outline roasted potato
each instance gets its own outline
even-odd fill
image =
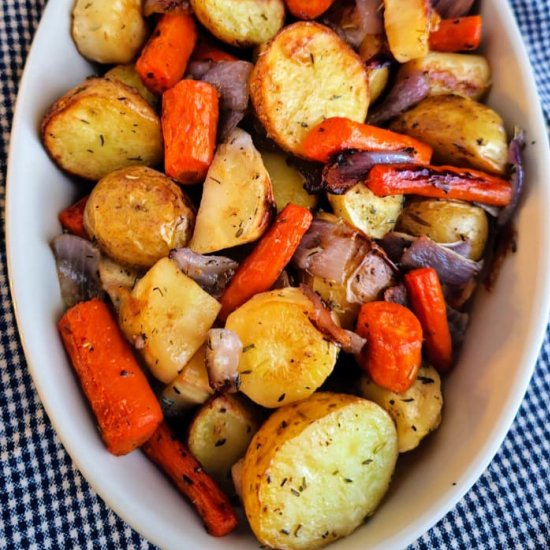
[[[291,203],[311,209],[317,205],[318,200],[318,196],[310,194],[304,188],[305,179],[298,169],[289,164],[287,154],[276,152],[261,152],[263,162],[269,174],[271,182],[277,210],[279,212],[289,203]]]
[[[128,63],[133,60],[147,39],[148,29],[141,11],[141,0],[119,0],[115,3],[111,0],[76,0],[74,6],[72,14],[72,36],[79,52],[88,59],[100,63]]]
[[[416,200],[409,203],[404,209],[397,222],[396,230],[416,236],[426,235],[433,240],[440,243],[450,243],[468,239],[472,247],[469,257],[473,260],[479,260],[483,255],[488,236],[488,222],[486,213],[483,209],[461,201],[453,201],[429,199],[425,200]]]
[[[398,79],[419,71],[427,74],[430,90],[429,95],[454,94],[465,96],[475,100],[482,98],[490,88],[491,82],[491,73],[489,65],[485,57],[471,54],[448,53],[430,52],[424,57],[407,62],[400,67]]]
[[[119,312],[119,320],[124,333],[140,352],[153,375],[163,383],[171,382],[205,341],[208,331],[212,326],[221,308],[220,304],[180,270],[172,260],[163,257],[136,284],[129,299],[122,302]]]
[[[104,78],[119,81],[128,86],[135,89],[153,108],[158,104],[158,96],[154,94],[144,85],[135,68],[135,64],[125,64],[123,65],[116,65],[104,74]]]
[[[404,197],[398,195],[379,197],[372,192],[362,183],[358,183],[342,195],[326,194],[335,214],[343,219],[365,235],[372,238],[380,238],[393,229],[403,207]]]
[[[466,97],[455,95],[439,95],[426,98],[413,108],[396,118],[390,126],[392,130],[412,136],[432,146],[434,150],[434,162],[470,167],[501,175],[505,172],[507,157],[507,145],[506,134],[501,117],[490,108]]]
[[[387,43],[384,34],[367,34],[359,46],[358,53],[361,59],[366,63],[368,76],[370,97],[370,104],[374,103],[380,96],[387,86],[390,74],[389,66],[385,66],[373,61],[389,53],[387,50]]]
[[[118,81],[101,78],[90,78],[72,89],[54,103],[44,117],[41,128],[41,134],[44,145],[54,162],[65,171],[85,179],[96,181],[117,169],[133,165],[156,165],[162,160],[163,150],[161,129],[159,117],[147,102],[133,89]]]
[[[190,248],[197,253],[206,253],[220,250],[256,240],[261,236],[270,223],[274,209],[273,192],[269,175],[263,163],[260,153],[255,149],[250,135],[237,127],[224,143],[218,147],[204,183],[203,192]]]
[[[243,352],[238,368],[241,382],[240,390],[256,403],[269,408],[276,408],[310,396],[324,381],[332,371],[338,355],[338,348],[324,337],[313,325],[310,320],[313,306],[309,299],[297,288],[288,287],[283,289],[258,294],[228,316],[225,327],[237,333],[243,345]]]
[[[139,268],[148,268],[161,258],[167,256],[171,249],[185,246],[189,240],[193,231],[195,216],[194,208],[190,200],[178,186],[167,176],[150,168],[137,166],[120,169],[104,177],[93,189],[87,202],[84,214],[84,223],[86,230],[104,252],[118,262],[127,266]]]
[[[358,55],[330,29],[314,22],[298,22],[284,28],[260,55],[253,69],[250,80],[250,95],[257,115],[272,139],[284,150],[299,155],[302,141],[311,128],[326,118],[333,117],[346,117],[359,122],[364,122],[369,104],[368,80],[366,70]]]
[[[388,83],[390,72],[388,66],[381,66],[383,67],[369,68],[367,69],[371,103],[374,103],[382,94],[386,87]]]
[[[205,344],[198,349],[198,350],[186,364],[181,371],[170,383],[166,385],[160,396],[161,405],[166,416],[173,417],[179,416],[185,411],[195,406],[205,403],[214,393],[213,389],[210,387],[208,375],[205,362]]]
[[[217,395],[201,407],[195,415],[189,427],[188,438],[188,446],[194,456],[199,461],[206,472],[213,477],[220,486],[227,494],[235,493],[231,473],[231,468],[240,458],[244,457],[250,441],[259,428],[259,420],[255,410],[245,401],[229,395]]]
[[[236,2],[229,2],[222,0],[190,0],[195,14],[201,23],[215,36],[226,43],[239,47],[247,47],[259,45],[271,39],[283,27],[285,15],[285,9],[283,0],[240,0]]]
[[[401,63],[425,56],[429,50],[429,42],[431,5],[430,0],[384,0],[384,25],[390,49],[395,59]]]
[[[398,455],[396,429],[390,417],[378,404],[351,395],[330,393],[316,393],[307,399],[282,408],[275,412],[254,436],[245,457],[242,473],[242,490],[244,509],[252,530],[261,543],[272,548],[312,550],[323,546],[352,532],[374,511],[387,491]]]
[[[396,424],[399,452],[402,453],[416,448],[423,438],[438,427],[440,423],[443,401],[440,378],[438,373],[432,366],[425,364],[420,369],[416,380],[408,390],[402,393],[395,393],[377,385],[366,376],[362,377],[360,384],[361,395],[366,398],[377,403],[388,412]]]

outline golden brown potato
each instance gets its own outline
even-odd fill
[[[271,39],[283,26],[285,15],[285,9],[283,0],[242,0],[230,2],[226,0],[190,0],[195,14],[201,23],[215,36],[226,43],[239,47],[247,47],[259,45]]]
[[[385,89],[387,85],[389,78],[390,72],[388,67],[378,67],[376,68],[370,68],[367,70],[368,74],[368,77],[371,103],[375,102],[381,95]]]
[[[148,29],[141,11],[141,0],[118,0],[114,2],[110,0],[76,0],[73,10],[72,35],[79,52],[88,59],[101,63],[127,63],[133,60],[147,39]]]
[[[298,22],[284,28],[260,55],[251,74],[250,85],[251,99],[258,117],[266,129],[269,136],[284,150],[299,155],[302,141],[311,128],[326,118],[333,117],[346,117],[359,122],[364,122],[369,104],[368,80],[366,70],[360,58],[330,29],[314,22]]]
[[[483,209],[464,202],[428,199],[411,201],[404,209],[398,220],[396,230],[416,236],[425,235],[439,243],[451,243],[463,240],[468,240],[472,247],[469,257],[473,260],[478,260],[482,257],[488,237],[488,222],[486,213]]]
[[[163,174],[147,167],[128,167],[116,171],[103,178],[93,189],[84,211],[84,224],[88,233],[105,253],[118,262],[127,266],[139,268],[148,268],[161,258],[167,256],[171,249],[185,246],[191,237],[195,219],[194,208],[190,200],[172,180]]]
[[[271,416],[255,435],[245,456],[242,472],[242,495],[245,512],[254,533],[261,543],[272,548],[314,550],[352,532],[376,509],[388,488],[398,455],[396,429],[389,415],[375,403],[351,395],[330,393],[316,393],[307,399],[280,409]]]
[[[425,57],[409,61],[400,67],[398,79],[414,72],[421,71],[428,75],[428,79],[430,90],[430,95],[453,94],[465,96],[477,100],[485,95],[491,84],[491,73],[489,65],[485,57],[471,54],[430,52]]]
[[[119,81],[102,78],[90,78],[72,89],[52,105],[42,121],[41,134],[44,145],[54,162],[62,169],[81,178],[96,181],[117,169],[133,165],[156,165],[162,160],[163,150],[161,129],[159,117],[147,102],[136,91]]]
[[[466,97],[455,95],[439,95],[428,97],[413,108],[396,118],[389,127],[393,130],[414,137],[432,146],[434,150],[434,161],[442,164],[446,163],[458,166],[471,167],[501,175],[505,172],[507,157],[507,145],[506,134],[501,117],[490,108]]]
[[[115,66],[105,73],[104,78],[113,80],[117,80],[130,87],[135,89],[152,107],[156,107],[159,98],[154,94],[144,85],[135,68],[135,64],[126,64],[124,65],[117,65]]]

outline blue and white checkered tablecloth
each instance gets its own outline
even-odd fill
[[[114,514],[93,491],[75,468],[53,430],[36,393],[19,342],[8,287],[4,239],[2,234],[0,253],[0,549],[55,548],[148,548],[152,546]],[[410,547],[415,549],[450,548],[541,549],[550,547],[550,330],[546,336],[534,375],[518,415],[500,450],[484,474],[455,508]],[[1,137],[0,158],[0,231],[4,231],[5,178],[10,127],[19,82],[27,53],[46,0],[1,0],[0,5],[0,116]],[[546,119],[550,124],[550,0],[511,0],[534,67]]]

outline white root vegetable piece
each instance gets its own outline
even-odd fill
[[[79,52],[88,59],[100,63],[128,63],[133,60],[147,39],[148,29],[141,11],[141,0],[118,0],[114,2],[110,0],[76,0],[72,14],[72,35]]]
[[[398,447],[400,453],[415,449],[423,438],[439,426],[441,419],[441,413],[443,402],[440,377],[437,371],[431,366],[425,364],[419,371],[416,381],[405,393],[394,393],[377,385],[365,376],[361,378],[360,389],[362,396],[377,403],[388,412],[393,419],[397,427]]]
[[[205,471],[214,478],[225,492],[229,494],[233,493],[233,483],[231,477],[231,468],[238,460],[244,456],[251,440],[259,427],[259,422],[256,412],[250,404],[231,396],[219,395],[214,397],[199,409],[190,424],[188,438],[188,445],[192,453],[201,464]]]
[[[271,181],[260,154],[254,146],[250,135],[237,127],[230,135],[227,141],[218,147],[204,183],[203,192],[196,222],[195,229],[189,248],[198,253],[209,253],[251,242],[259,238],[268,227],[274,211],[274,202]]]
[[[238,369],[243,347],[238,335],[232,331],[227,329],[211,329],[208,333],[206,345],[206,363],[210,384],[212,388],[219,392],[234,393],[239,390],[240,379]]]
[[[240,458],[231,468],[231,477],[233,482],[234,490],[239,499],[242,500],[242,473],[244,465],[244,458]]]
[[[323,546],[350,533],[374,512],[388,488],[397,458],[397,439],[395,427],[389,415],[375,403],[348,394],[316,393],[307,399],[279,409],[263,425],[253,439],[246,453],[242,475],[242,488],[244,508],[252,530],[260,542],[268,547],[312,550]]]
[[[204,342],[221,308],[220,304],[191,279],[182,273],[172,260],[164,257],[154,265],[135,286],[129,299],[122,303],[119,313],[119,319],[126,336],[133,342],[139,342],[139,350],[153,375],[162,382],[167,383],[173,380]]]
[[[384,0],[384,24],[390,49],[395,59],[401,63],[425,56],[429,50],[430,15],[431,9],[430,0]]]
[[[284,289],[258,294],[228,316],[226,327],[238,334],[243,345],[243,351],[239,365],[240,390],[252,400],[265,407],[276,408],[310,396],[324,381],[333,370],[338,354],[338,347],[326,339],[323,335],[310,321],[314,307],[310,300],[297,288],[288,287]]]
[[[368,79],[366,69],[359,56],[332,31],[326,27],[313,22],[299,22],[285,27],[260,54],[252,72],[250,83],[251,99],[257,114],[268,134],[281,148],[300,156],[302,141],[313,126],[330,117],[346,117],[359,122],[365,121],[369,103]]]

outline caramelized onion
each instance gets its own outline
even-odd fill
[[[189,2],[184,0],[144,0],[142,6],[142,12],[145,17],[148,17],[154,14],[162,14],[169,13],[176,10],[179,10],[187,12],[190,10]]]
[[[205,356],[210,386],[217,391],[229,393],[234,393],[239,390],[240,382],[238,367],[243,348],[242,344],[237,334],[228,329],[210,329],[207,338],[206,352]]]

